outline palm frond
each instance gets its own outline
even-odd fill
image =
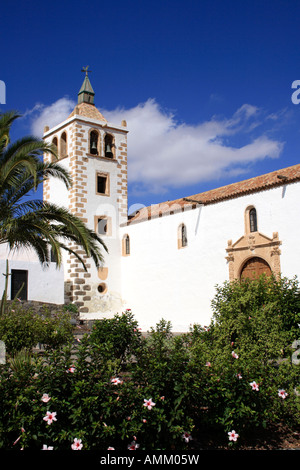
[[[9,143],[10,139],[9,136],[10,128],[12,124],[16,119],[20,117],[20,114],[15,111],[11,111],[4,113],[0,114],[0,153],[6,148]]]
[[[34,199],[24,201],[24,197],[28,195],[49,177],[55,178],[63,182],[68,190],[72,183],[69,172],[57,161],[49,162],[42,162],[42,154],[46,152],[58,157],[54,146],[32,136],[24,137],[13,143],[9,143],[9,133],[11,125],[19,115],[15,112],[0,114],[0,244],[7,243],[11,250],[26,249],[31,247],[36,253],[42,264],[49,264],[51,248],[60,267],[62,260],[61,250],[65,250],[73,255],[85,266],[84,258],[92,258],[97,267],[103,262],[102,250],[107,251],[107,247],[101,238],[86,226],[81,219],[64,208],[48,202]],[[72,245],[78,246],[83,249],[85,256],[81,257]]]

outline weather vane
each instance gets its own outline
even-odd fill
[[[84,67],[80,70],[83,72],[85,72],[86,76],[88,76],[88,73],[92,71],[87,69],[90,67],[88,66]]]

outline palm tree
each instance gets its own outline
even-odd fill
[[[24,137],[11,144],[9,134],[12,123],[20,116],[14,112],[0,113],[0,244],[8,244],[10,250],[14,250],[30,248],[34,250],[42,264],[47,265],[50,261],[52,251],[59,267],[62,262],[62,249],[74,254],[86,270],[84,259],[74,250],[70,246],[74,244],[84,250],[85,256],[92,259],[98,268],[103,261],[102,250],[108,251],[101,238],[68,210],[43,200],[28,198],[46,178],[51,177],[59,178],[70,189],[72,182],[69,174],[58,162],[43,163],[41,156],[45,152],[51,153],[57,159],[55,148],[41,140],[32,136]]]

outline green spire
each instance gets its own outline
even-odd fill
[[[78,104],[85,102],[86,103],[90,104],[94,104],[94,96],[95,94],[90,82],[88,75],[89,72],[92,72],[88,70],[89,66],[85,66],[87,67],[83,67],[81,71],[86,73],[86,75],[80,90],[78,94]]]

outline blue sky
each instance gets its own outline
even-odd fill
[[[39,134],[47,120],[53,123],[66,117],[73,108],[84,76],[81,72],[82,66],[90,65],[90,79],[96,94],[94,103],[109,120],[118,124],[125,118],[129,126],[128,151],[129,205],[140,203],[145,205],[190,195],[299,163],[300,133],[300,105],[292,103],[292,83],[300,78],[299,27],[300,1],[290,1],[173,0],[90,2],[67,1],[61,2],[55,0],[50,2],[30,1],[10,1],[1,5],[0,18],[1,63],[0,78],[6,85],[6,103],[0,105],[0,111],[15,109],[24,115],[13,128],[12,138],[32,133]]]

